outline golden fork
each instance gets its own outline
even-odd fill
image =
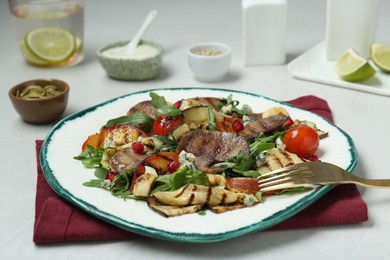
[[[303,186],[312,187],[317,185],[355,184],[371,188],[390,188],[390,179],[367,179],[356,176],[337,166],[326,162],[305,162],[285,167],[262,175],[261,175],[258,180],[260,192],[271,192],[290,188]]]

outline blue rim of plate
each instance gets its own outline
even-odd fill
[[[292,107],[296,108],[298,107],[257,94],[242,91],[218,88],[161,88],[159,89],[151,89],[135,92],[117,97],[68,116],[56,124],[48,134],[45,139],[40,152],[40,161],[44,175],[48,183],[56,193],[76,206],[97,218],[128,231],[149,237],[171,241],[195,243],[203,243],[218,242],[232,239],[267,229],[288,219],[314,203],[325,194],[331,190],[334,186],[324,186],[304,197],[295,203],[256,223],[237,229],[226,232],[216,233],[211,234],[171,232],[164,230],[148,227],[122,219],[107,212],[101,211],[94,206],[83,200],[72,195],[69,191],[62,187],[51,168],[47,159],[48,148],[52,139],[53,134],[61,128],[67,121],[71,121],[95,110],[99,107],[115,101],[124,97],[156,91],[185,91],[194,90],[215,91],[235,93],[261,98]],[[328,120],[324,118],[328,123],[336,128],[347,139],[349,146],[349,151],[351,158],[350,162],[346,170],[351,173],[358,164],[358,155],[352,138],[344,131]],[[318,115],[312,112],[299,108],[300,110]]]

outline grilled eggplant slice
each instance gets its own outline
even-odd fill
[[[156,171],[152,167],[146,166],[145,167],[145,173],[138,177],[135,181],[132,189],[133,195],[137,196],[138,197],[148,197],[152,188],[153,182],[157,179],[158,175]]]
[[[290,165],[299,163],[307,161],[294,154],[284,150],[281,150],[277,148],[273,148],[266,153],[265,160],[264,164],[256,170],[261,174],[262,174],[285,167],[289,165]]]
[[[197,212],[202,209],[203,205],[199,205],[179,206],[174,206],[161,204],[155,197],[151,196],[148,199],[148,206],[160,214],[166,217],[174,217],[186,214],[189,214]]]
[[[206,205],[213,206],[229,204],[241,203],[244,199],[247,194],[243,193],[238,193],[229,191],[222,188],[215,187],[211,187],[200,185],[192,184],[188,184],[175,191],[156,192],[152,194],[160,203],[167,205],[177,206],[200,205]]]

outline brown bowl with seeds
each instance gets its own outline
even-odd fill
[[[24,121],[34,124],[44,124],[53,122],[62,116],[67,106],[69,93],[69,86],[66,82],[56,79],[37,79],[23,82],[16,85],[9,90],[9,97],[15,109]]]

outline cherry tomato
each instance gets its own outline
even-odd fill
[[[158,135],[165,136],[172,132],[175,129],[182,124],[182,120],[181,116],[177,115],[178,116],[168,116],[164,114],[163,114],[156,118],[152,127],[152,131],[154,135]]]
[[[181,101],[181,100],[177,101],[173,104],[174,107],[179,108],[180,108],[182,102]]]
[[[259,187],[258,180],[257,178],[249,178],[243,177],[229,178],[230,177],[226,178],[226,182],[225,185],[227,189],[237,192],[251,193],[255,193],[259,191]]]
[[[115,177],[117,174],[113,172],[109,172],[108,174],[107,172],[106,179],[108,180],[113,181]]]
[[[308,126],[304,125],[298,125],[294,126],[287,130],[283,138],[283,142],[286,146],[286,151],[297,154],[299,157],[303,158],[308,155],[314,155],[318,149],[319,145],[319,139],[318,135],[314,129]]]

